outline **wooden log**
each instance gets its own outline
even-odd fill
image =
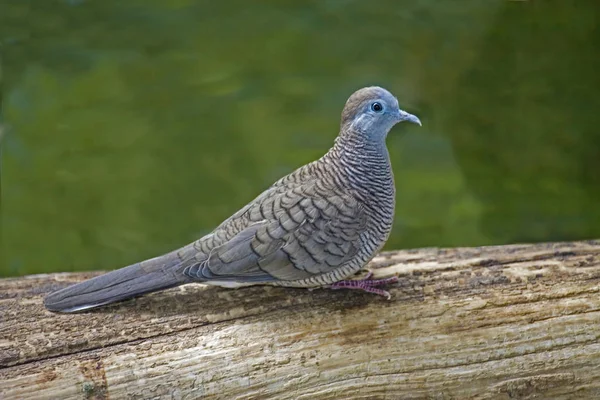
[[[124,398],[319,399],[387,398],[392,399],[549,399],[600,398],[600,240],[583,242],[449,249],[425,249],[391,252],[380,255],[369,265],[377,277],[400,276],[400,282],[391,289],[392,300],[354,291],[313,290],[258,287],[230,290],[193,284],[149,295],[87,313],[75,314],[54,314],[43,309],[42,297],[49,292],[98,273],[48,274],[0,280],[0,399],[120,399]]]

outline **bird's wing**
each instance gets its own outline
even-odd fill
[[[360,236],[366,225],[366,217],[361,205],[351,196],[327,189],[314,182],[309,182],[298,186],[277,190],[264,197],[260,203],[247,209],[248,217],[252,222],[230,239],[211,250],[208,258],[187,267],[185,273],[191,278],[203,281],[210,280],[232,280],[242,282],[255,282],[279,280],[298,280],[329,272],[342,265],[354,256],[360,247]]]

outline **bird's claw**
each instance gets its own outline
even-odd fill
[[[391,294],[387,291],[379,288],[380,286],[384,286],[398,281],[398,277],[394,276],[389,278],[379,279],[371,279],[373,273],[369,272],[365,278],[354,280],[341,280],[330,285],[329,288],[336,290],[341,289],[351,289],[360,290],[378,295],[391,299]]]

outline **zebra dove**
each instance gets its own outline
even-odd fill
[[[229,287],[256,285],[315,288],[320,287],[358,289],[389,297],[389,293],[379,287],[397,279],[380,279],[345,280],[365,266],[383,246],[390,233],[394,217],[395,189],[392,170],[385,140],[390,129],[399,122],[406,121],[422,125],[417,117],[399,109],[397,99],[384,88],[368,87],[357,91],[348,99],[342,113],[340,131],[333,146],[322,158],[303,166],[279,180],[244,207],[222,223],[211,233],[175,251],[110,272],[52,293],[45,298],[45,307],[52,311],[71,312],[97,307],[142,294],[194,282]]]

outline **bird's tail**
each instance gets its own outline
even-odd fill
[[[102,275],[83,282],[72,285],[52,293],[47,296],[44,301],[45,307],[51,311],[68,313],[97,307],[143,294],[181,285],[190,282],[183,274],[179,265],[180,261],[175,252],[168,254],[125,267]]]

